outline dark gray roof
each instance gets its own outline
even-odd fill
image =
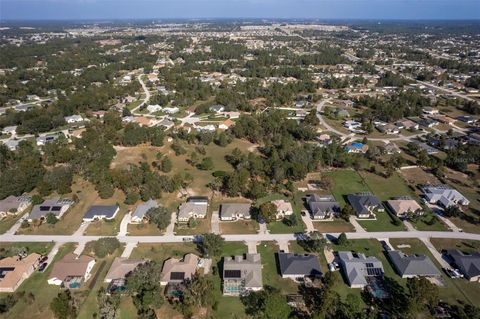
[[[328,214],[334,213],[340,211],[340,207],[338,203],[333,196],[329,195],[324,196],[320,196],[316,194],[311,194],[307,201],[310,211],[313,217],[324,217]]]
[[[120,206],[116,205],[93,205],[95,206],[90,206],[90,207],[84,216],[84,220],[85,219],[104,218],[109,219],[113,218]]]
[[[281,274],[284,275],[313,276],[319,276],[322,274],[320,264],[317,256],[313,255],[300,255],[292,253],[287,253],[279,252],[277,253]]]
[[[373,207],[373,209],[379,209],[383,208],[381,203],[373,194],[369,193],[356,193],[347,195],[347,199],[350,204],[358,215],[365,214],[369,214],[369,207]]]
[[[453,260],[455,264],[464,275],[469,279],[475,277],[480,276],[480,253],[476,252],[472,254],[465,254],[458,250],[448,250],[447,253]]]
[[[388,256],[394,267],[401,276],[440,276],[441,274],[437,267],[433,263],[430,258],[424,255],[412,255],[408,256],[404,254],[400,251],[395,250],[387,251]]]

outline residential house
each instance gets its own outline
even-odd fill
[[[420,277],[440,277],[441,273],[428,256],[422,255],[412,255],[408,256],[400,251],[394,250],[387,250],[387,255],[394,268],[399,275],[403,278]]]
[[[419,124],[415,122],[408,119],[403,119],[398,121],[394,124],[400,129],[413,130],[418,130],[419,128]]]
[[[17,126],[7,126],[2,129],[2,134],[14,135],[16,132],[16,130]]]
[[[23,258],[18,256],[8,257],[0,259],[0,292],[14,292],[35,270],[39,264],[40,255],[36,253],[33,253]]]
[[[18,146],[22,140],[13,139],[9,139],[7,140],[1,140],[0,143],[1,143],[7,147],[10,151],[14,151],[17,150]]]
[[[65,288],[79,288],[83,282],[87,281],[94,266],[95,262],[95,258],[85,255],[78,256],[73,253],[69,253],[60,260],[55,263],[47,281],[51,285],[61,286]]]
[[[157,105],[149,105],[147,106],[147,110],[151,113],[157,112],[162,110],[162,107],[160,105],[156,104]]]
[[[468,206],[470,202],[466,197],[456,190],[447,185],[426,185],[421,187],[422,192],[425,199],[428,203],[433,204],[437,204],[447,208],[451,206],[457,206],[459,205]]]
[[[452,261],[453,265],[458,268],[463,275],[470,281],[480,281],[480,253],[476,252],[471,254],[466,254],[456,249],[454,250],[448,250],[447,254]]]
[[[423,113],[428,115],[432,115],[439,114],[439,113],[438,109],[437,109],[430,107],[424,107],[422,110]]]
[[[401,151],[399,147],[394,143],[392,142],[386,143],[388,144],[383,145],[384,152],[390,155],[394,154],[398,154],[402,152]]]
[[[237,296],[249,291],[260,291],[263,287],[261,258],[260,254],[246,254],[245,259],[244,256],[224,257],[223,262],[223,294]]]
[[[84,121],[83,117],[80,115],[71,115],[73,116],[69,116],[65,117],[65,119],[66,123],[70,124],[82,122]]]
[[[37,146],[42,146],[55,141],[58,140],[59,136],[60,135],[54,134],[56,135],[45,135],[37,137],[36,142]]]
[[[212,112],[216,113],[220,113],[225,111],[225,106],[218,104],[217,105],[213,105],[209,107],[209,111]]]
[[[283,219],[285,216],[289,216],[293,214],[293,209],[292,205],[289,201],[281,200],[275,200],[271,202],[277,207],[276,219],[279,220]]]
[[[398,134],[399,132],[399,128],[396,126],[392,124],[388,124],[384,125],[379,125],[375,127],[381,132],[385,134]]]
[[[349,130],[354,130],[360,128],[362,125],[362,123],[350,120],[344,122],[343,126]]]
[[[221,205],[220,212],[220,219],[223,221],[234,221],[240,219],[251,219],[251,204],[243,203],[226,203]]]
[[[418,119],[418,124],[421,126],[429,128],[431,128],[439,124],[438,122],[431,119],[423,118],[419,120]]]
[[[25,209],[29,207],[31,202],[31,197],[25,196],[15,196],[11,195],[0,201],[0,218],[4,218],[6,216],[10,214],[15,215],[20,214],[25,211]]]
[[[321,196],[316,194],[308,195],[307,202],[312,219],[316,220],[320,220],[327,219],[334,216],[340,212],[340,208],[339,204],[332,195],[327,195]]]
[[[345,278],[349,286],[353,288],[363,288],[369,285],[369,277],[383,277],[384,271],[383,266],[381,261],[375,257],[367,257],[363,254],[359,253],[354,254],[349,251],[340,251],[338,255],[341,267]]]
[[[322,274],[320,264],[317,256],[313,255],[303,254],[301,255],[293,253],[278,252],[277,254],[280,273],[283,278],[289,278],[293,280],[302,280],[306,277],[315,278],[321,277]]]
[[[139,260],[129,259],[125,257],[116,257],[113,262],[106,276],[104,281],[109,284],[107,290],[110,293],[119,292],[123,292],[125,289],[126,281],[126,277],[140,265],[146,261],[144,260]]]
[[[170,114],[174,114],[179,112],[181,110],[177,107],[164,107],[162,111],[165,113]]]
[[[230,119],[227,119],[219,123],[218,128],[221,130],[226,130],[235,125],[235,122]]]
[[[208,198],[204,197],[190,197],[186,203],[182,203],[179,207],[178,212],[178,216],[177,218],[179,222],[187,222],[191,218],[197,219],[198,218],[205,218],[207,213],[208,203]]]
[[[381,212],[385,210],[382,204],[373,194],[369,193],[356,193],[347,195],[347,200],[350,204],[354,210],[358,218],[368,218],[375,214],[376,211]]]
[[[200,259],[195,254],[189,253],[184,256],[181,260],[174,258],[170,258],[164,262],[162,270],[160,284],[164,286],[171,283],[182,283],[186,280],[190,280],[196,273],[198,264]]]
[[[348,153],[361,153],[363,154],[367,152],[369,148],[369,146],[365,144],[357,142],[351,142],[345,145],[346,152]]]
[[[211,124],[207,125],[200,126],[202,125],[196,125],[194,126],[197,131],[200,132],[215,132],[216,130],[216,129],[215,125]]]
[[[151,199],[146,202],[142,204],[137,207],[132,215],[131,222],[134,223],[141,223],[146,220],[145,219],[145,215],[149,209],[160,207],[159,206],[159,204],[154,200]]]
[[[469,124],[473,124],[477,122],[479,120],[470,116],[460,116],[456,118],[458,119],[456,120],[458,120],[465,123]]]
[[[159,123],[158,121],[157,126],[159,126],[167,130],[174,126],[174,122],[166,118],[163,118]]]
[[[67,199],[53,198],[55,199],[47,199],[41,204],[33,206],[31,212],[27,218],[29,221],[38,220],[45,218],[47,214],[51,213],[55,215],[57,218],[61,218],[64,214],[74,203],[74,201]]]
[[[85,214],[83,218],[83,221],[91,222],[91,221],[103,219],[108,220],[113,220],[118,212],[119,212],[120,208],[118,205],[92,205]]]
[[[396,216],[404,218],[408,216],[411,213],[417,215],[423,215],[423,208],[414,200],[408,197],[399,197],[386,202],[388,207]]]
[[[105,283],[109,283],[113,281],[121,279],[125,279],[127,275],[137,268],[141,264],[145,263],[145,260],[141,260],[129,259],[126,257],[116,257],[113,262],[108,272],[105,277]]]

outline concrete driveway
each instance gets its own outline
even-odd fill
[[[356,232],[366,232],[366,231],[358,222],[355,216],[351,216],[349,217],[349,221],[354,227]]]
[[[173,236],[174,234],[174,228],[176,220],[176,214],[174,211],[172,214],[171,212],[171,217],[170,224],[167,226],[165,234],[167,236]]]
[[[311,232],[315,231],[315,226],[314,228],[313,222],[311,219],[310,214],[307,212],[303,213],[305,214],[301,214],[301,216],[302,220],[306,227],[306,230],[307,232]]]
[[[220,234],[219,217],[219,213],[218,211],[214,211],[213,213],[212,211],[211,226],[211,232],[215,234]]]
[[[131,212],[128,212],[123,218],[121,222],[120,227],[119,236],[126,236],[128,232],[128,224],[130,224],[132,216],[131,217]]]

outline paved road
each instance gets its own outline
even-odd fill
[[[324,120],[322,115],[321,115],[323,107],[324,107],[326,103],[330,101],[330,99],[320,101],[316,106],[317,114],[317,116],[321,124],[329,131],[333,132],[343,138],[348,137],[346,136],[350,135],[337,130],[331,126]]]
[[[476,234],[463,232],[439,231],[395,231],[393,232],[366,232],[362,233],[350,232],[346,234],[348,239],[367,239],[390,238],[445,238],[469,240],[480,240],[480,234]],[[75,242],[84,243],[97,240],[103,236],[90,236],[84,235],[80,236],[66,235],[18,235],[4,234],[0,236],[0,242],[57,242],[64,243]],[[237,235],[223,235],[226,241],[292,241],[296,240],[295,234],[241,234]],[[120,242],[127,243],[159,243],[182,242],[186,239],[190,239],[194,236],[181,236],[166,235],[162,236],[116,236]],[[341,233],[325,233],[326,238],[335,238]]]
[[[149,102],[151,95],[142,78],[143,73],[142,75],[138,75],[137,78],[142,87],[143,90],[146,96],[145,97],[141,104],[140,104],[131,111],[132,114],[136,113],[138,109],[142,107]]]

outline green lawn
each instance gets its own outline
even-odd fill
[[[402,223],[398,226],[394,224],[391,216],[386,212],[376,212],[376,220],[358,220],[359,224],[368,231],[374,232],[375,231],[401,231],[406,230],[406,226]]]
[[[390,178],[385,178],[372,173],[366,172],[363,171],[361,174],[371,192],[377,196],[381,201],[387,200],[393,197],[402,196],[411,196],[415,198],[414,192],[410,189],[402,178],[395,172]]]
[[[444,287],[439,287],[439,294],[441,299],[448,302],[453,303],[460,301],[468,302],[472,304],[478,304],[478,300],[476,300],[476,296],[480,296],[480,285],[477,283],[470,282],[464,279],[452,279],[442,272],[442,278],[447,285]],[[390,239],[390,243],[397,249],[399,244],[405,244],[411,247],[400,248],[405,254],[420,254],[428,256],[434,263],[440,271],[442,267],[433,256],[427,248],[419,239],[412,238],[410,239]],[[403,278],[402,281],[407,282]]]
[[[9,230],[26,212],[16,215],[9,215],[0,221],[0,234],[3,234]],[[26,210],[29,211],[29,209]]]
[[[52,242],[45,243],[39,242],[0,242],[0,255],[7,257],[16,255],[19,249],[24,249],[29,253],[37,253],[41,255],[46,255],[51,250],[53,246]]]
[[[293,280],[281,278],[278,272],[275,253],[278,252],[278,246],[271,242],[262,242],[258,245],[257,250],[261,255],[262,266],[263,266],[262,270],[263,284],[271,286],[280,289],[283,294],[297,293],[298,289],[298,286]]]
[[[424,231],[449,231],[449,230],[438,217],[431,214],[425,214],[415,221],[410,221],[410,222],[417,230]],[[431,224],[429,224],[432,219],[433,218],[434,223],[430,225]]]
[[[221,296],[218,303],[218,307],[216,311],[212,314],[213,318],[218,319],[233,318],[242,319],[251,318],[245,314],[245,310],[243,305],[239,297],[229,296]]]
[[[53,267],[49,266],[43,273],[35,272],[19,287],[17,291],[31,292],[35,297],[34,301],[30,303],[23,300],[18,301],[9,312],[5,314],[2,314],[2,318],[9,319],[28,319],[32,318],[41,319],[49,319],[54,317],[50,309],[50,304],[53,299],[60,291],[60,287],[47,284],[47,279]],[[68,253],[73,251],[75,246],[73,243],[69,243],[62,246],[53,260],[53,262],[57,261]],[[2,293],[0,297],[7,295]]]
[[[337,218],[331,221],[314,221],[313,224],[316,230],[317,230],[322,233],[350,232],[354,231],[354,228],[352,224],[342,219]]]
[[[282,199],[288,201],[292,204],[293,211],[296,216],[297,220],[297,225],[292,227],[288,226],[284,223],[281,220],[269,223],[267,226],[271,234],[276,234],[302,232],[304,229],[304,225],[301,218],[300,214],[301,208],[299,205],[295,205],[295,198],[290,198],[281,194],[273,193],[256,201],[256,205],[260,205],[264,203],[273,201],[274,200]]]
[[[183,243],[175,243],[153,244],[140,244],[133,250],[130,259],[148,259],[153,260],[161,264],[167,259],[171,257],[182,258],[185,254],[190,253],[198,254],[195,244],[190,242]]]
[[[345,201],[344,196],[352,193],[361,192],[366,192],[370,190],[367,185],[356,171],[350,170],[334,170],[336,171],[324,173],[334,178],[334,186],[333,184],[332,192],[336,199],[342,207],[345,205]]]
[[[470,253],[476,252],[480,250],[480,241],[468,240],[453,239],[435,238],[431,238],[430,241],[435,247],[438,251],[453,249],[458,249],[465,252]]]

